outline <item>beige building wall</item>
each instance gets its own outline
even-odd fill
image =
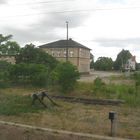
[[[81,48],[68,48],[68,59],[73,65],[77,66],[77,67],[79,71],[79,72],[84,73],[89,73],[90,71],[90,51],[89,49]],[[66,60],[66,48],[42,48],[43,50],[57,59],[57,60],[65,62]]]
[[[12,64],[15,64],[16,63],[15,56],[13,55],[9,56],[11,55],[0,55],[0,61],[4,61],[8,62]]]

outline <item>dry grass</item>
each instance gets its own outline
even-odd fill
[[[108,118],[108,115],[109,111],[116,111],[118,115],[118,136],[122,137],[140,139],[140,108],[131,108],[127,106],[124,105],[120,106],[108,106],[92,105],[76,104],[59,101],[55,101],[62,107],[56,107],[51,105],[49,101],[45,99],[46,104],[48,104],[49,108],[47,109],[42,110],[38,113],[22,113],[18,115],[2,115],[0,116],[0,120],[11,121],[15,122],[28,124],[37,126],[53,128],[58,129],[68,130],[77,132],[81,132],[97,134],[104,135],[109,135],[110,131],[110,122]],[[15,88],[16,89],[8,88],[10,89],[6,89],[0,90],[0,94],[5,94],[26,95],[24,96],[31,94],[33,91],[33,89],[29,89]],[[29,108],[32,106],[28,106]]]

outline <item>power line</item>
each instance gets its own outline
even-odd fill
[[[49,14],[58,14],[73,13],[79,13],[88,12],[103,11],[118,10],[134,9],[139,9],[140,7],[122,7],[118,8],[101,8],[87,9],[72,10],[63,11],[49,12],[50,11],[46,12],[34,13],[30,14],[20,15],[9,16],[3,17],[0,17],[5,19],[8,18],[12,18],[21,17],[32,16],[41,15],[46,14],[44,15]]]
[[[23,6],[31,4],[33,5],[40,4],[53,4],[67,2],[71,2],[75,0],[70,0],[72,1],[68,0],[67,1],[65,0],[66,1],[62,0],[60,1],[44,1],[34,2],[26,3],[22,3],[10,4],[7,6],[16,6],[14,5],[19,6]]]

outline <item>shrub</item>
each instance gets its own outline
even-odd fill
[[[3,71],[7,71],[9,67],[11,64],[5,61],[0,61],[0,71],[2,72]]]
[[[58,84],[61,88],[61,91],[67,93],[65,92],[71,91],[73,90],[75,85],[76,85],[76,82],[79,77],[79,73],[75,66],[73,65],[69,62],[65,62],[63,63],[59,63],[52,73],[51,76],[51,78],[53,82],[54,83]]]
[[[133,74],[133,78],[135,81],[135,85],[136,93],[135,93],[137,97],[137,95],[140,93],[138,93],[140,89],[140,72],[136,72]]]
[[[18,115],[24,113],[31,113],[38,112],[44,109],[41,105],[40,107],[40,104],[34,107],[35,106],[31,106],[31,98],[28,96],[15,95],[11,94],[1,94],[0,97],[0,115]]]
[[[10,78],[13,82],[18,83],[25,84],[29,84],[27,83],[37,86],[45,86],[47,83],[48,74],[48,70],[46,66],[42,64],[29,64],[19,63],[21,64],[12,65],[10,69],[9,70]]]
[[[105,84],[102,80],[102,79],[98,77],[94,80],[93,87],[93,93],[96,94],[97,94],[104,91],[105,85]]]

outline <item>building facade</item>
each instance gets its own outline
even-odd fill
[[[39,46],[39,48],[40,48],[57,59],[58,60],[64,62],[68,60],[70,62],[77,67],[80,73],[89,73],[90,71],[90,49],[87,47],[71,39],[67,40],[61,40],[53,42]]]
[[[125,70],[131,70],[135,71],[136,69],[136,58],[137,57],[133,56],[129,59],[128,60],[125,65]]]
[[[15,56],[16,55],[4,55],[0,54],[0,61],[4,61],[8,62],[12,64],[15,64],[16,63]]]

